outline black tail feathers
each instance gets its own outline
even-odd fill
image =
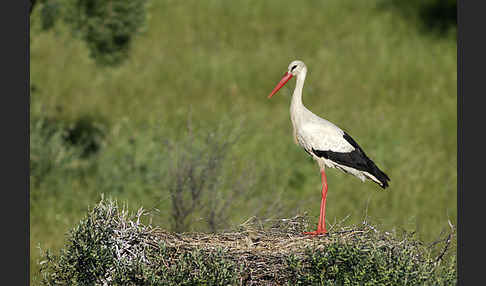
[[[376,166],[375,163],[368,158],[367,157],[368,163],[369,168],[370,167],[369,172],[379,180],[381,184],[378,184],[384,189],[385,189],[389,186],[388,181],[391,181],[387,174],[385,173]]]

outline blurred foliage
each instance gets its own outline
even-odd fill
[[[97,161],[97,185],[101,192],[112,195],[128,194],[152,197],[149,208],[167,210],[159,216],[155,218],[157,222],[167,224],[167,220],[174,231],[181,232],[197,229],[202,230],[215,231],[228,226],[229,220],[228,212],[236,201],[244,198],[254,186],[249,166],[239,169],[235,164],[233,145],[238,135],[234,125],[217,127],[203,132],[198,126],[189,128],[186,133],[178,138],[169,137],[167,130],[156,125],[146,125],[144,131],[134,130],[128,122],[121,122],[113,130],[105,144],[105,148]],[[228,174],[238,171],[233,177]],[[119,134],[131,134],[126,137]]]
[[[410,0],[406,1],[398,0],[382,0],[381,6],[394,9],[406,18],[418,20],[421,24],[421,27],[425,30],[435,32],[441,35],[445,34],[453,27],[457,27],[457,0]]]
[[[44,32],[54,27],[55,23],[59,19],[60,15],[60,0],[44,0],[39,2],[41,2],[41,18],[40,16],[41,22],[41,28]]]
[[[192,127],[179,139],[167,137],[167,129],[149,126],[142,132],[132,128],[126,121],[122,121],[108,133],[102,121],[86,116],[73,122],[44,118],[35,118],[30,121],[30,130],[31,162],[30,175],[32,183],[37,187],[46,179],[50,183],[60,177],[69,180],[83,179],[84,174],[89,174],[90,179],[94,181],[99,193],[118,196],[126,194],[143,197],[149,196],[153,199],[150,208],[155,209],[159,208],[169,210],[161,216],[156,217],[156,221],[167,220],[174,231],[181,232],[197,229],[216,231],[229,226],[229,211],[235,202],[244,198],[252,189],[254,181],[249,165],[240,170],[236,167],[232,148],[238,135],[235,130],[228,133],[229,128],[221,126],[211,131],[205,132]],[[238,174],[229,177],[230,172],[239,170]],[[55,185],[49,185],[51,192],[56,189]]]
[[[236,171],[234,159],[229,158],[240,134],[235,134],[234,130],[229,134],[227,130],[221,129],[206,134],[195,131],[189,124],[185,136],[179,140],[169,140],[167,143],[169,168],[166,176],[171,179],[167,185],[171,200],[172,229],[177,232],[182,232],[191,229],[191,223],[190,219],[194,212],[199,213],[207,224],[206,230],[213,232],[228,226],[229,211],[236,200],[249,193],[253,183],[250,174],[249,166],[240,172],[234,172],[230,175],[227,170]]]
[[[65,140],[69,145],[76,146],[82,151],[81,156],[84,158],[88,157],[98,152],[99,148],[100,148],[106,132],[106,124],[100,119],[94,118],[90,116],[82,116],[75,121],[71,123],[66,126],[66,133],[64,137]]]
[[[67,132],[57,123],[47,119],[42,119],[35,121],[30,121],[30,173],[31,183],[38,186],[42,181],[46,179],[51,172],[55,172],[59,175],[71,171],[76,171],[81,154],[81,149],[67,145],[65,139]]]
[[[42,0],[39,2],[41,28],[44,32],[53,28],[58,19],[62,19],[69,24],[73,36],[82,38],[87,45],[90,52],[90,56],[99,64],[103,66],[115,66],[121,64],[127,57],[134,37],[143,30],[146,19],[146,8],[147,0],[130,0],[132,1],[118,0]]]

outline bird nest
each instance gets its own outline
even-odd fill
[[[359,237],[364,237],[377,231],[371,226],[365,223],[359,229],[355,227],[341,227],[339,231],[331,232],[326,235],[306,235],[302,233],[309,229],[309,220],[306,214],[286,219],[260,219],[253,217],[237,227],[234,231],[230,231],[219,233],[175,233],[161,230],[157,230],[153,233],[162,241],[165,247],[171,248],[177,253],[183,253],[196,250],[209,254],[220,251],[224,253],[224,257],[240,267],[241,271],[240,285],[282,285],[288,282],[293,274],[288,271],[288,260],[290,256],[302,260],[306,255],[307,250],[324,250],[328,244],[333,242],[348,243]],[[177,258],[177,254],[171,257]]]
[[[330,241],[330,236],[335,236],[336,234],[314,236],[304,235],[303,232],[308,229],[309,224],[305,215],[299,215],[288,219],[269,219],[263,220],[253,217],[237,227],[234,231],[230,231],[219,233],[180,233],[182,234],[159,230],[155,232],[156,234],[167,246],[186,249],[191,248],[210,250],[222,249],[237,255],[251,254],[255,256],[262,255],[287,255],[309,247],[325,247],[326,243]],[[347,235],[351,235],[353,231],[349,230]]]

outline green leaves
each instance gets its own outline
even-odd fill
[[[299,285],[421,285],[450,285],[455,283],[456,279],[454,267],[436,268],[433,259],[428,258],[429,251],[414,239],[406,238],[399,240],[395,238],[378,235],[373,232],[369,232],[365,235],[356,234],[351,240],[332,239],[330,243],[323,249],[307,249],[304,257],[298,265],[294,262],[289,263],[289,267],[298,274],[292,283]]]

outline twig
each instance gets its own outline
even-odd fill
[[[438,257],[437,258],[434,264],[437,265],[441,262],[443,257],[447,251],[452,240],[452,236],[454,235],[455,231],[455,229],[449,219],[448,222],[448,223],[451,229],[451,231],[447,237],[446,241],[444,242],[446,243],[442,251]]]

